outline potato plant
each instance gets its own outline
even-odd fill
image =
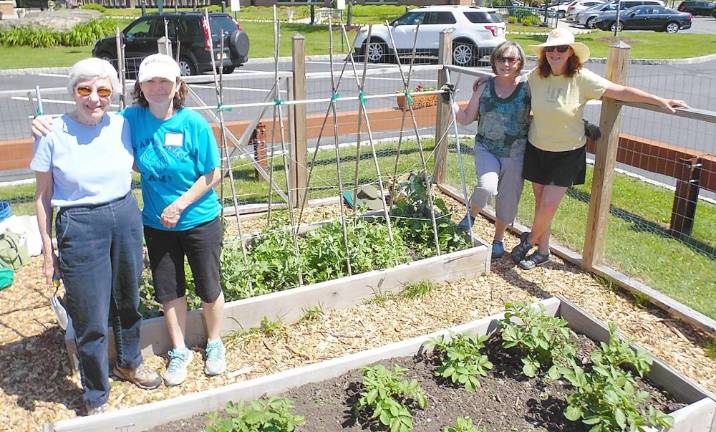
[[[475,426],[470,418],[461,417],[457,417],[455,424],[444,428],[442,432],[484,432]]]
[[[417,380],[406,381],[401,379],[407,369],[397,366],[390,370],[381,365],[377,365],[373,367],[367,367],[363,369],[363,390],[355,408],[359,414],[368,415],[369,419],[378,421],[389,428],[390,432],[410,432],[413,428],[412,413],[410,407],[413,403],[423,410],[427,405],[427,398]]]
[[[559,379],[563,367],[573,365],[576,352],[576,346],[574,340],[575,334],[567,325],[566,321],[558,317],[548,316],[544,313],[544,306],[540,305],[539,310],[524,304],[508,304],[506,306],[505,318],[500,321],[501,336],[503,341],[503,347],[508,348],[515,347],[524,353],[522,372],[529,377],[535,377],[540,369],[549,367],[547,374],[552,379]]]
[[[241,402],[237,403],[229,402],[226,407],[227,417],[220,418],[215,414],[210,418],[211,424],[206,428],[206,432],[293,432],[298,425],[304,424],[304,417],[292,414],[293,403],[289,400],[272,397],[268,400],[254,400],[249,403]]]
[[[633,368],[641,377],[650,370],[651,360],[645,352],[632,350],[628,343],[618,338],[616,324],[609,323],[610,336],[608,343],[602,343],[591,355],[592,367],[589,373],[577,365],[563,369],[563,377],[573,386],[573,391],[567,398],[568,406],[564,413],[567,419],[577,421],[581,419],[583,423],[592,426],[590,432],[608,432],[627,431],[644,432],[654,429],[668,429],[673,425],[673,419],[652,406],[643,407],[644,400],[648,397],[648,393],[637,389],[635,376],[630,372]]]
[[[435,370],[435,375],[449,380],[454,384],[462,385],[468,390],[473,391],[480,386],[479,376],[486,376],[488,370],[492,369],[493,365],[485,354],[480,353],[488,337],[481,336],[457,334],[452,336],[449,340],[442,336],[431,341],[435,354],[441,357],[441,365]]]

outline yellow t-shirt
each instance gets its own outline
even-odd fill
[[[531,94],[531,109],[533,113],[533,119],[530,124],[528,136],[529,142],[536,147],[545,151],[557,152],[573,150],[584,146],[586,142],[583,119],[583,111],[587,101],[601,98],[606,89],[611,85],[610,81],[586,69],[581,69],[571,78],[561,75],[542,78],[536,68],[528,74],[528,78]]]

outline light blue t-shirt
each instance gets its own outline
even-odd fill
[[[180,109],[169,119],[161,120],[152,115],[149,109],[137,106],[126,108],[122,113],[132,126],[132,144],[135,156],[135,162],[141,174],[141,183],[143,202],[143,223],[152,228],[169,231],[185,231],[212,220],[219,215],[221,208],[216,192],[211,190],[185,209],[175,227],[168,228],[161,224],[160,217],[164,209],[192,187],[198,178],[220,166],[219,154],[215,139],[209,124],[200,114],[186,109]]]
[[[98,125],[87,125],[77,122],[67,114],[53,120],[51,133],[35,141],[30,168],[37,172],[52,172],[53,180],[53,193],[50,204],[54,207],[61,207],[102,204],[125,196],[130,190],[133,159],[133,150],[131,144],[131,133],[129,125],[122,116],[112,113],[104,114]]]

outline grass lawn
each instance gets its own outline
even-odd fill
[[[79,60],[91,56],[91,46],[75,47],[59,47],[41,48],[19,47],[6,47],[0,46],[0,69],[33,68],[70,66]]]
[[[675,34],[669,34],[662,32],[623,32],[619,38],[631,46],[631,57],[637,59],[672,59],[696,57],[716,53],[716,35],[679,33]],[[592,33],[576,36],[577,40],[589,46],[593,57],[606,57],[609,45],[615,41],[611,32],[597,31]],[[529,45],[542,43],[546,40],[546,36],[538,35],[524,35],[508,34],[507,39],[518,42],[528,53],[532,53]]]

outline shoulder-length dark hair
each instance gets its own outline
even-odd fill
[[[576,54],[572,53],[572,54],[567,61],[567,67],[564,75],[571,78],[581,69],[583,65],[580,61]],[[538,68],[539,74],[542,78],[546,78],[552,75],[552,69],[547,60],[544,50],[541,50],[539,56],[537,68]]]
[[[174,109],[183,108],[188,91],[187,84],[183,80],[179,79],[179,87],[176,92],[173,99],[173,105]],[[149,104],[147,100],[143,94],[141,90],[140,84],[137,80],[135,83],[132,95],[134,99],[134,102],[140,106],[147,108]]]

